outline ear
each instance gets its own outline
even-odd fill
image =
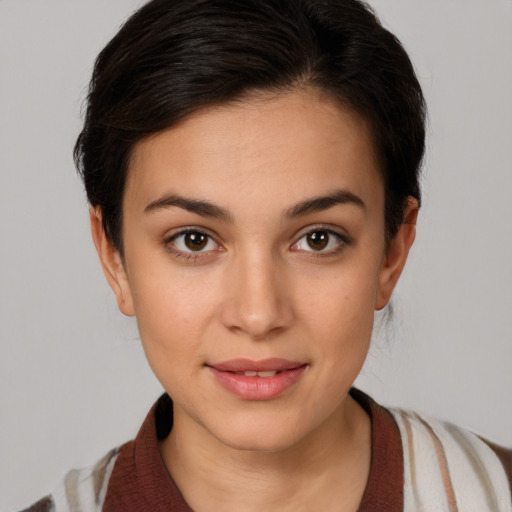
[[[109,238],[107,237],[103,226],[101,209],[98,207],[90,208],[90,219],[92,236],[102,267],[104,273],[108,282],[116,297],[117,303],[119,308],[122,313],[128,316],[134,316],[133,300],[128,278],[123,261],[119,252],[113,245]]]
[[[403,221],[389,245],[385,254],[379,278],[379,288],[376,299],[375,310],[382,310],[388,303],[391,297],[393,291],[405,265],[410,249],[414,241],[416,233],[416,224],[419,208],[418,201],[412,197],[408,197]]]

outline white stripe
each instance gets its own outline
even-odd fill
[[[491,448],[473,434],[454,425],[446,424],[437,421],[429,420],[430,424],[442,443],[446,454],[451,477],[460,512],[479,512],[483,510],[496,510],[500,512],[512,512],[512,499],[507,477],[501,462]],[[467,448],[456,439],[460,436],[466,443],[471,453],[467,453]],[[482,472],[480,474],[471,461],[477,460]]]
[[[415,417],[403,411],[391,411],[399,427],[402,439],[404,464],[404,512],[442,512],[449,510],[444,484],[440,470],[434,443],[430,434],[423,424]],[[412,440],[410,439],[413,454],[409,449],[406,425],[411,426],[412,434]]]
[[[399,410],[391,410],[399,428],[402,440],[404,459],[404,512],[443,512],[448,510],[445,491],[434,445],[430,434],[423,424],[421,419],[430,426],[442,444],[445,454],[459,512],[512,512],[512,499],[507,477],[501,462],[491,449],[476,436],[458,427],[425,418]],[[412,431],[412,455],[408,448],[406,427],[408,423]],[[413,488],[412,475],[414,470],[416,474],[417,489]],[[482,471],[475,471],[475,465],[470,461],[475,461]],[[470,448],[469,452],[464,446],[466,443]]]
[[[118,455],[116,454],[110,460],[105,472],[105,476],[99,496],[99,502],[96,503],[94,484],[93,472],[96,465],[80,470],[73,470],[68,473],[63,483],[56,489],[52,495],[55,505],[55,512],[101,512],[106,495],[110,478]],[[78,506],[72,506],[69,502],[67,496],[69,492]]]
[[[99,494],[99,506],[101,510],[105,500],[108,488],[109,481],[113,471],[116,460],[117,460],[118,454],[112,457],[105,471],[105,474],[103,482],[102,487]]]
[[[422,512],[422,508],[418,497],[415,492],[415,487],[412,482],[412,477],[411,460],[409,450],[409,443],[413,444],[411,438],[410,440],[405,427],[405,420],[401,414],[398,414],[398,411],[391,411],[394,413],[394,417],[399,429],[402,442],[404,473],[404,512],[411,510],[416,510]]]

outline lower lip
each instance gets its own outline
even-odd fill
[[[213,367],[208,367],[219,384],[233,394],[243,399],[257,401],[270,400],[279,396],[299,381],[306,369],[307,365],[303,365],[296,368],[283,371],[272,377],[250,377],[241,375],[231,372],[219,370]]]

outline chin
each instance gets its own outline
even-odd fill
[[[287,418],[283,421],[279,421],[275,414],[265,417],[250,415],[249,417],[241,418],[237,421],[234,419],[227,424],[223,425],[218,429],[211,429],[210,433],[214,435],[223,445],[235,450],[247,452],[270,453],[281,452],[290,448],[300,442],[307,434],[307,432],[303,432],[297,428],[298,425],[303,426],[303,423]]]
[[[274,436],[270,436],[258,434],[245,435],[233,435],[227,439],[218,438],[222,443],[232,449],[242,452],[265,453],[277,453],[282,452],[292,447],[300,440],[291,435]]]

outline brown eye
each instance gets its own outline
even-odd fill
[[[329,242],[330,234],[326,231],[316,231],[308,234],[306,238],[308,246],[315,251],[320,251],[326,248]]]
[[[292,247],[292,251],[297,251],[313,253],[320,253],[317,255],[323,255],[327,256],[336,254],[352,242],[347,237],[336,232],[334,230],[317,228],[305,233]]]
[[[192,251],[201,251],[208,245],[209,237],[203,233],[197,232],[185,233],[183,241],[186,247]]]
[[[173,236],[167,243],[171,244],[177,250],[184,253],[195,253],[211,251],[219,247],[212,237],[203,232],[191,230],[179,233]]]

